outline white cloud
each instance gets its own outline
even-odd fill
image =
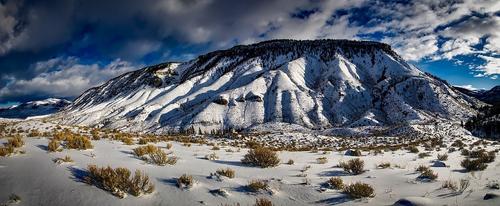
[[[479,66],[477,69],[483,72],[484,75],[491,75],[491,79],[492,78],[496,79],[495,75],[500,74],[500,58],[490,57],[491,56],[478,55],[478,56],[486,61],[486,64]]]
[[[45,61],[38,62],[32,66],[43,72],[31,79],[10,79],[10,83],[0,90],[0,98],[31,95],[38,96],[65,97],[74,97],[87,89],[98,85],[120,74],[137,69],[137,67],[128,62],[117,59],[102,67],[97,64],[80,64],[78,59],[73,57],[63,58],[65,57],[59,57]]]
[[[464,88],[470,90],[476,90],[485,89],[483,88],[477,88],[469,84],[467,85],[455,85],[453,86]]]

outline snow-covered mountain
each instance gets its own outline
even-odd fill
[[[63,108],[71,103],[70,101],[62,99],[52,98],[47,99],[38,101],[32,101],[12,106],[8,108],[0,108],[0,117],[5,118],[18,118],[23,119],[28,117],[46,115],[55,113],[59,111]]]
[[[454,87],[458,90],[463,93],[476,98],[480,100],[489,104],[496,105],[500,104],[500,85],[498,85],[488,90],[470,90],[465,88],[459,87]]]
[[[66,123],[103,126],[113,128],[123,128],[139,131],[163,132],[181,128],[200,128],[205,131],[215,129],[239,129],[265,125],[291,125],[314,129],[341,127],[378,126],[409,124],[438,119],[458,120],[476,114],[475,107],[480,103],[476,100],[460,93],[445,82],[426,73],[407,63],[386,44],[374,42],[341,40],[273,40],[250,45],[236,46],[230,49],[217,51],[202,55],[195,59],[184,63],[164,63],[124,74],[85,92],[60,114],[62,121]]]

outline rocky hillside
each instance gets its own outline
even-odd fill
[[[374,42],[339,40],[315,40],[307,41],[285,40],[273,40],[250,45],[237,46],[230,49],[212,52],[183,63],[164,63],[121,75],[98,87],[92,88],[81,95],[60,116],[64,123],[100,126],[114,128],[126,128],[132,130],[162,132],[181,129],[192,128],[208,131],[216,129],[244,129],[266,125],[270,126],[286,124],[290,127],[298,127],[312,129],[320,129],[340,127],[383,126],[418,123],[437,119],[460,120],[475,114],[475,109],[480,103],[476,100],[460,93],[445,82],[423,72],[407,63],[386,44]]]

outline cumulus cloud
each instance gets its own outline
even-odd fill
[[[0,90],[0,99],[8,99],[13,97],[20,98],[24,98],[28,96],[41,97],[51,96],[52,97],[74,97],[89,88],[103,83],[103,82],[120,74],[137,69],[137,67],[128,62],[117,59],[102,67],[97,64],[83,64],[79,63],[79,59],[74,57],[58,57],[46,61],[34,63],[33,67],[37,70],[42,71],[38,76],[30,79],[20,79],[10,78],[8,84]]]

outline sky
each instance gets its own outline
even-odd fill
[[[169,61],[186,61],[206,52],[228,48],[240,44],[248,44],[271,39],[346,39],[380,41],[389,44],[403,58],[421,69],[447,81],[451,84],[473,89],[489,89],[500,83],[500,0],[421,0],[411,1],[337,0],[333,1],[309,0],[153,0],[140,1],[128,0],[0,0],[0,107],[50,97],[73,99],[90,87],[97,86],[117,75],[149,65]]]

